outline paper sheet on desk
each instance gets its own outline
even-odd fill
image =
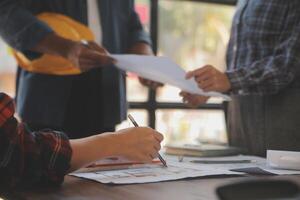
[[[178,87],[179,88],[184,91],[205,96],[220,97],[224,98],[224,100],[230,100],[230,97],[216,92],[208,92],[206,93],[199,89],[195,81],[191,79],[192,80],[186,80],[185,77],[186,72],[179,66],[168,58],[166,57],[147,56],[137,55],[111,55],[117,62],[116,66],[120,69],[123,70],[135,73],[140,76],[144,78]]]
[[[127,184],[148,183],[159,182],[163,181],[178,180],[188,178],[202,177],[207,176],[218,175],[222,175],[243,174],[241,173],[228,171],[228,170],[203,169],[199,169],[197,165],[195,165],[188,163],[171,162],[168,162],[168,167],[166,168],[159,165],[145,165],[144,167],[138,168],[127,169],[119,170],[103,171],[82,173],[76,173],[69,174],[78,177],[96,181],[101,183],[112,184]]]
[[[300,176],[300,171],[294,170],[286,170],[274,169],[268,166],[265,158],[254,156],[239,155],[237,156],[215,157],[207,158],[185,157],[183,162],[189,162],[192,160],[216,160],[220,161],[225,160],[249,160],[253,161],[251,163],[229,164],[195,164],[199,166],[199,169],[206,170],[206,169],[227,170],[233,170],[235,171],[253,174],[263,174],[267,175],[271,174],[278,175],[290,175],[299,174]],[[177,160],[177,157],[173,156],[168,156],[169,160]],[[257,173],[254,172],[256,171]]]
[[[96,181],[101,183],[120,184],[126,184],[149,183],[165,181],[185,179],[186,178],[192,178],[219,175],[242,175],[256,169],[260,169],[262,174],[270,174],[285,175],[300,174],[300,171],[288,170],[278,170],[268,167],[264,158],[253,156],[233,156],[219,157],[207,158],[185,157],[183,162],[178,162],[178,156],[168,156],[164,155],[164,157],[167,161],[169,167],[165,168],[158,165],[144,165],[144,167],[128,169],[104,171],[84,172],[76,172],[69,175]],[[251,160],[251,163],[231,164],[198,164],[189,162],[192,160]],[[239,172],[231,171],[239,168]]]

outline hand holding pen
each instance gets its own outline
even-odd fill
[[[139,126],[132,116],[129,114],[128,117],[135,127],[139,127]],[[166,166],[167,168],[167,164],[165,160],[164,160],[160,154],[158,154],[158,157],[160,161],[161,161],[165,168]]]
[[[112,156],[121,157],[126,159],[132,161],[143,163],[151,163],[153,159],[158,157],[158,153],[161,148],[160,144],[163,139],[163,135],[156,131],[151,128],[145,127],[136,127],[124,129],[117,131],[115,135],[114,133],[112,138],[108,137],[108,143],[111,143],[110,148],[113,152],[106,156]]]

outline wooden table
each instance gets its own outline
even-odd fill
[[[58,188],[47,188],[18,192],[11,192],[7,200],[14,200],[21,199],[28,200],[59,200],[63,199],[72,200],[97,200],[101,199],[106,200],[122,200],[126,199],[133,200],[209,200],[214,200],[218,199],[215,193],[216,188],[219,186],[237,181],[252,179],[254,177],[222,177],[200,178],[196,179],[166,182],[146,184],[128,185],[117,186],[100,184],[95,182],[90,181],[73,177],[67,176],[62,186]],[[286,179],[295,181],[300,185],[300,176],[273,176],[271,177],[259,177],[266,179]]]

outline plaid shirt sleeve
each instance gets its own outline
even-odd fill
[[[241,66],[241,67],[229,70],[226,73],[232,85],[232,93],[237,93],[242,90],[242,94],[275,94],[289,85],[294,80],[300,65],[300,12],[298,1],[296,6],[292,4],[296,1],[291,1],[288,9],[289,11],[285,19],[285,27],[278,43],[268,47],[268,49],[273,49],[273,54],[261,59],[258,59],[249,66]],[[275,22],[269,19],[255,19],[260,20]],[[260,51],[264,51],[264,49],[260,49]]]
[[[70,167],[70,161],[72,152],[68,138],[62,133],[49,130],[45,130],[37,132],[31,132],[27,129],[25,124],[19,123],[17,121],[14,117],[14,103],[12,99],[4,93],[0,93],[0,178],[0,185],[10,187],[14,187],[20,185],[51,184],[60,184],[63,180],[64,176]]]

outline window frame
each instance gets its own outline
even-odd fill
[[[157,95],[156,90],[148,89],[148,96],[147,101],[129,101],[129,108],[132,109],[142,110],[146,110],[148,115],[148,123],[149,127],[156,128],[156,110],[167,109],[176,109],[205,110],[223,110],[225,114],[225,121],[227,117],[226,109],[227,105],[226,102],[218,104],[219,103],[210,103],[202,105],[197,108],[190,108],[182,103],[166,102],[160,102],[155,99]],[[150,0],[150,34],[153,44],[153,49],[155,55],[158,49],[158,26],[159,14],[158,16],[159,10],[159,0]],[[235,6],[238,0],[167,0],[170,1],[183,1],[207,3],[230,5]]]

